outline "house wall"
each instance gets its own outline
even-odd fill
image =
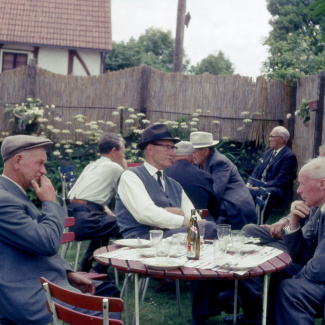
[[[68,71],[69,50],[67,49],[52,48],[40,47],[38,54],[38,60],[37,65],[42,68],[57,74],[67,75]],[[77,52],[84,62],[88,69],[91,75],[99,75],[101,66],[101,53],[92,51],[78,50]],[[33,52],[35,48],[31,46],[13,45],[9,44],[3,46],[0,51],[0,73],[2,68],[2,61],[3,51],[8,52],[24,53],[28,54],[28,60],[34,58]],[[87,73],[77,58],[78,57],[74,57],[73,66],[73,75],[78,76],[87,76]]]

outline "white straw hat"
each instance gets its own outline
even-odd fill
[[[217,140],[213,140],[213,137],[212,133],[202,132],[192,132],[190,135],[190,141],[192,144],[194,148],[201,148],[210,147],[214,146],[220,142]]]

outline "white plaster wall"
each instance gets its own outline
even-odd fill
[[[68,71],[68,53],[69,53],[67,49],[45,48],[41,48],[39,49],[38,58],[38,66],[51,72],[60,74],[67,75]]]
[[[101,54],[97,52],[83,51],[79,50],[81,51],[77,51],[79,55],[85,63],[90,73],[90,75],[99,75],[100,73],[101,59]],[[86,72],[79,61],[75,56],[74,58],[73,75],[78,76],[87,76]]]

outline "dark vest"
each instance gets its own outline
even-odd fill
[[[150,175],[144,165],[127,169],[133,172],[141,179],[151,199],[152,199],[156,206],[164,208],[167,207],[181,207],[182,197],[182,188],[179,183],[164,175],[165,189],[165,193],[156,180]],[[124,238],[146,235],[155,226],[150,226],[141,224],[135,219],[122,202],[118,194],[116,196],[115,212],[117,216],[118,225]]]

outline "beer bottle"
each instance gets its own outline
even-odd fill
[[[198,223],[197,224],[196,210],[192,208],[191,212],[191,216],[190,221],[188,226],[187,239],[187,258],[196,260],[199,259],[200,251],[200,237]]]

